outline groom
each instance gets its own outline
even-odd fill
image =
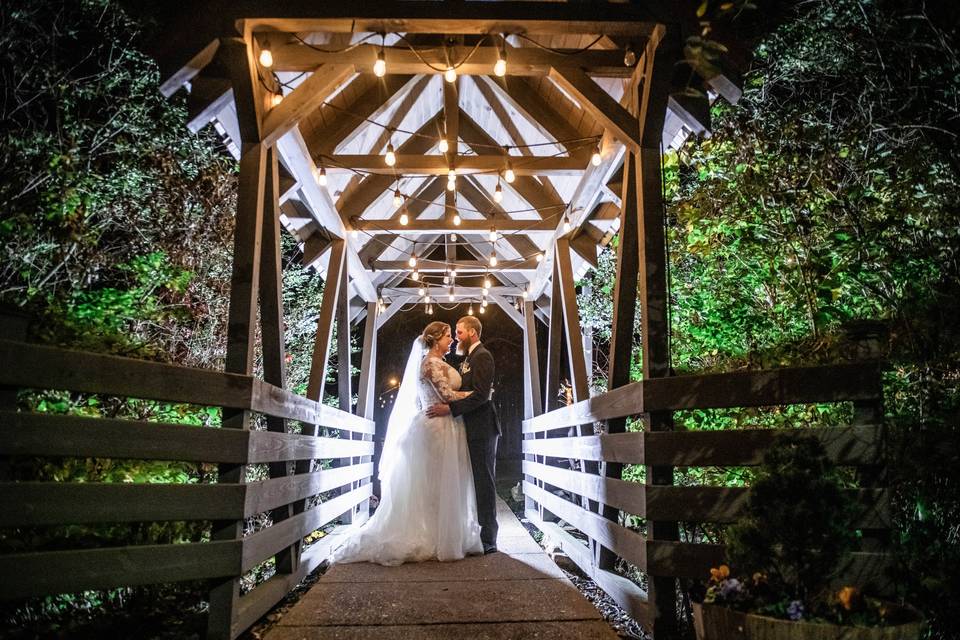
[[[498,440],[501,434],[499,420],[491,401],[494,372],[494,358],[480,342],[482,325],[475,316],[463,316],[456,324],[457,352],[465,356],[460,366],[462,378],[461,390],[473,390],[472,394],[464,399],[453,401],[448,404],[435,404],[426,411],[430,417],[446,415],[463,416],[474,478],[481,537],[485,554],[496,552],[497,535],[495,473]]]

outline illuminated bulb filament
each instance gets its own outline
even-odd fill
[[[457,234],[455,233],[451,233],[450,236],[450,241],[452,242],[456,242],[457,240]]]
[[[420,275],[418,270],[414,270],[411,276],[414,281],[419,281],[420,279]]]
[[[512,166],[508,163],[507,167],[504,174],[505,179],[508,183],[512,184],[515,180],[515,174]]]
[[[373,71],[377,77],[383,77],[386,73],[386,66],[383,49],[382,49],[377,53],[377,58],[373,66]]]
[[[602,159],[599,147],[597,147],[593,152],[591,159],[591,164],[594,166],[600,166]]]
[[[485,277],[483,286],[484,286],[485,291],[486,290],[491,288],[491,281],[489,277]],[[483,294],[486,295],[486,294],[487,293]]]
[[[451,66],[446,69],[444,76],[445,80],[449,83],[455,83],[457,76],[456,70]]]
[[[424,302],[429,303],[430,303],[431,299],[429,295],[425,295],[427,296],[424,296]]]
[[[501,77],[505,76],[506,72],[506,62],[502,55],[498,53],[498,59],[494,67],[494,72],[496,76]]]
[[[259,57],[259,61],[262,66],[266,68],[269,68],[273,66],[274,61],[271,50],[265,48],[261,50]]]
[[[489,238],[490,242],[495,242],[498,238],[498,234],[495,228],[492,228],[489,234]]]
[[[491,255],[489,261],[490,266],[493,267],[497,265],[498,261],[497,257],[495,253],[491,253]]]
[[[522,293],[522,297],[525,299],[527,299],[529,294],[528,288],[525,288]]]
[[[409,223],[409,218],[407,213],[402,213],[399,220],[401,225],[405,226]]]
[[[441,153],[447,153],[449,150],[449,144],[446,138],[440,138],[438,148]]]
[[[396,190],[393,199],[393,204],[395,208],[400,208],[403,204],[403,198],[399,191],[400,190]]]
[[[461,222],[461,218],[458,214],[454,214],[452,221],[455,226],[460,226]]]
[[[417,260],[416,256],[412,255],[411,255],[408,261],[408,265],[411,267],[416,267],[417,265]]]
[[[426,292],[426,291],[423,287],[419,287],[418,290],[418,295],[422,297],[425,296]]]
[[[385,156],[385,162],[387,166],[394,166],[396,163],[396,156],[394,148],[392,144],[388,144],[387,150]]]
[[[322,167],[317,170],[317,175],[316,180],[320,186],[326,186],[328,182],[326,173],[325,168]]]
[[[495,203],[501,203],[503,199],[503,193],[501,185],[499,179],[493,195]]]

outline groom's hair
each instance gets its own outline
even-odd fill
[[[468,329],[472,329],[476,331],[478,338],[481,336],[482,329],[482,325],[480,321],[475,316],[471,316],[467,315],[460,318],[456,323],[464,326]]]

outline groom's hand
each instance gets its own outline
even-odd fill
[[[426,413],[430,418],[437,417],[451,414],[450,407],[446,404],[435,404],[427,409]]]

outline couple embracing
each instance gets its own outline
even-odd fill
[[[389,420],[380,463],[381,501],[373,516],[332,553],[331,563],[366,562],[391,565],[435,559],[445,561],[461,559],[467,555],[495,552],[497,539],[495,469],[500,426],[491,399],[495,360],[480,342],[482,324],[474,316],[464,316],[456,324],[457,353],[463,356],[459,371],[444,360],[454,339],[449,325],[443,322],[430,322],[414,343]]]

